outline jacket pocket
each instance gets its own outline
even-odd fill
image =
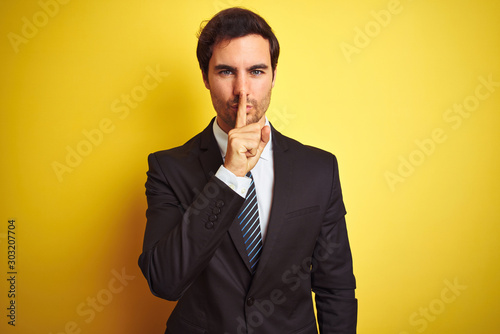
[[[286,213],[284,218],[287,219],[289,219],[305,215],[317,212],[318,210],[319,212],[320,206],[318,205],[314,206],[312,206],[296,210]]]

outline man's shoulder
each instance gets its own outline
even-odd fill
[[[286,136],[275,130],[275,136],[277,145],[290,152],[302,158],[309,159],[313,159],[330,160],[336,160],[335,154],[315,146],[304,144],[297,140],[290,137]]]

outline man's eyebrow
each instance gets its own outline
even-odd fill
[[[258,64],[251,66],[248,70],[250,71],[258,69],[268,69],[269,67],[269,66],[263,63],[259,64]]]
[[[232,67],[232,66],[224,64],[219,64],[214,67],[215,70],[230,70],[234,72],[235,70],[236,72],[236,68]]]
[[[234,67],[229,65],[223,64],[219,64],[214,67],[215,70],[230,70],[234,72],[235,72],[238,70]],[[258,69],[267,69],[270,67],[264,63],[260,63],[262,64],[257,64],[253,65],[246,70],[251,71]]]

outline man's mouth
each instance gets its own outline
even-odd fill
[[[234,104],[230,106],[231,109],[237,111],[239,107],[239,105],[238,104]],[[252,105],[248,104],[247,103],[246,110],[248,113],[253,107]]]

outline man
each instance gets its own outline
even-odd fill
[[[182,146],[150,155],[146,192],[148,201],[146,233],[139,264],[153,294],[166,300],[179,300],[167,323],[166,334],[203,333],[308,334],[317,332],[311,289],[315,292],[318,324],[321,333],[356,333],[357,303],[354,294],[355,284],[336,160],[332,154],[304,145],[284,136],[271,126],[265,117],[276,78],[279,44],[269,25],[257,14],[241,8],[231,8],[220,12],[210,20],[200,32],[197,54],[205,86],[209,90],[217,116],[206,129]]]

